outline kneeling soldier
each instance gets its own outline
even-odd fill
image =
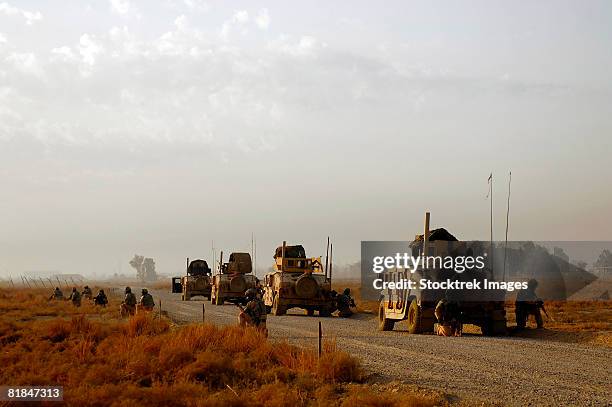
[[[440,336],[462,336],[462,326],[459,305],[456,301],[448,301],[445,299],[441,299],[438,303],[435,309],[434,313],[438,321],[436,325],[436,334]]]
[[[122,318],[129,315],[134,315],[137,301],[135,295],[131,291],[131,287],[125,287],[125,296],[124,300],[120,306],[120,312]]]
[[[142,295],[140,299],[138,304],[138,308],[139,310],[143,310],[148,312],[152,311],[155,305],[155,304],[154,300],[151,294],[149,294],[147,289],[143,288],[141,292]]]
[[[253,326],[264,333],[267,338],[268,333],[266,325],[266,321],[267,317],[265,305],[256,289],[251,288],[244,293],[247,300],[247,303],[244,309],[241,308],[241,312],[239,315],[239,323],[241,327]]]
[[[70,297],[69,296],[68,300],[71,300],[73,305],[76,307],[80,307],[81,305],[81,295],[78,291],[76,287],[73,287]]]
[[[103,290],[101,288],[98,293],[93,299],[95,305],[100,305],[98,306],[106,307],[106,305],[108,302],[108,300]]]

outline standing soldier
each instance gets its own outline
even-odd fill
[[[352,312],[351,307],[355,307],[355,301],[351,298],[350,293],[350,288],[345,288],[342,295],[337,297],[337,307],[339,311],[339,317],[347,318],[353,315],[353,310]]]
[[[265,305],[259,296],[257,290],[252,287],[245,292],[245,296],[247,300],[247,303],[244,309],[241,308],[241,312],[239,315],[239,323],[241,327],[253,326],[262,332],[267,337],[268,333],[266,325],[266,320],[267,318]]]
[[[60,289],[59,287],[56,287],[54,291],[48,300],[54,299],[57,300],[63,300],[64,298],[63,293]]]
[[[131,288],[129,286],[125,288],[125,296],[124,300],[120,306],[120,314],[122,318],[129,315],[134,315],[137,301],[135,295],[131,292]]]
[[[86,299],[91,300],[93,295],[91,288],[88,287],[88,285],[85,285],[82,293],[82,297]]]
[[[543,301],[537,297],[535,291],[538,285],[537,279],[529,280],[527,289],[518,292],[515,304],[515,313],[517,325],[517,329],[521,330],[525,328],[529,315],[533,315],[535,319],[538,329],[543,328],[543,320],[540,312],[540,308],[543,307]]]
[[[151,294],[149,294],[147,289],[143,288],[141,292],[142,295],[139,301],[138,305],[138,309],[142,309],[146,311],[152,311],[155,305],[154,299],[153,298]]]
[[[76,287],[73,287],[70,297],[69,296],[68,300],[71,300],[73,305],[76,307],[80,307],[81,305],[81,295],[78,291]]]
[[[106,305],[108,302],[108,300],[104,292],[105,291],[101,289],[95,297],[93,297],[94,304],[97,305],[104,307],[106,307]]]

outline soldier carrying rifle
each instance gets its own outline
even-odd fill
[[[247,300],[247,304],[244,308],[237,304],[234,304],[242,311],[239,315],[239,323],[241,327],[253,326],[264,333],[266,337],[268,333],[266,325],[267,313],[266,308],[259,291],[254,288],[250,288],[244,293]]]

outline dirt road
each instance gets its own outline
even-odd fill
[[[401,323],[393,332],[377,332],[375,317],[368,315],[358,315],[350,319],[309,317],[302,315],[288,315],[283,317],[268,316],[268,326],[271,339],[285,339],[300,345],[316,346],[317,340],[318,321],[322,321],[324,335],[329,338],[336,337],[338,348],[360,358],[366,369],[373,374],[373,379],[382,382],[396,380],[471,398],[501,402],[507,405],[555,405],[612,406],[612,352],[609,348],[522,338],[493,338],[477,335],[449,338],[426,335],[408,335]],[[188,302],[180,301],[180,295],[157,291],[153,293],[156,299],[161,299],[163,307],[176,322],[201,321],[204,303],[206,321],[221,325],[236,324],[238,311],[234,305],[215,306],[198,298]]]

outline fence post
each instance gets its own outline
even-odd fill
[[[162,302],[160,298],[159,303],[159,319],[161,322],[162,310]]]
[[[202,303],[202,323],[206,322],[205,321],[205,305],[206,304]]]
[[[319,359],[320,359],[322,352],[322,328],[321,321],[319,321],[318,324],[318,355]]]

